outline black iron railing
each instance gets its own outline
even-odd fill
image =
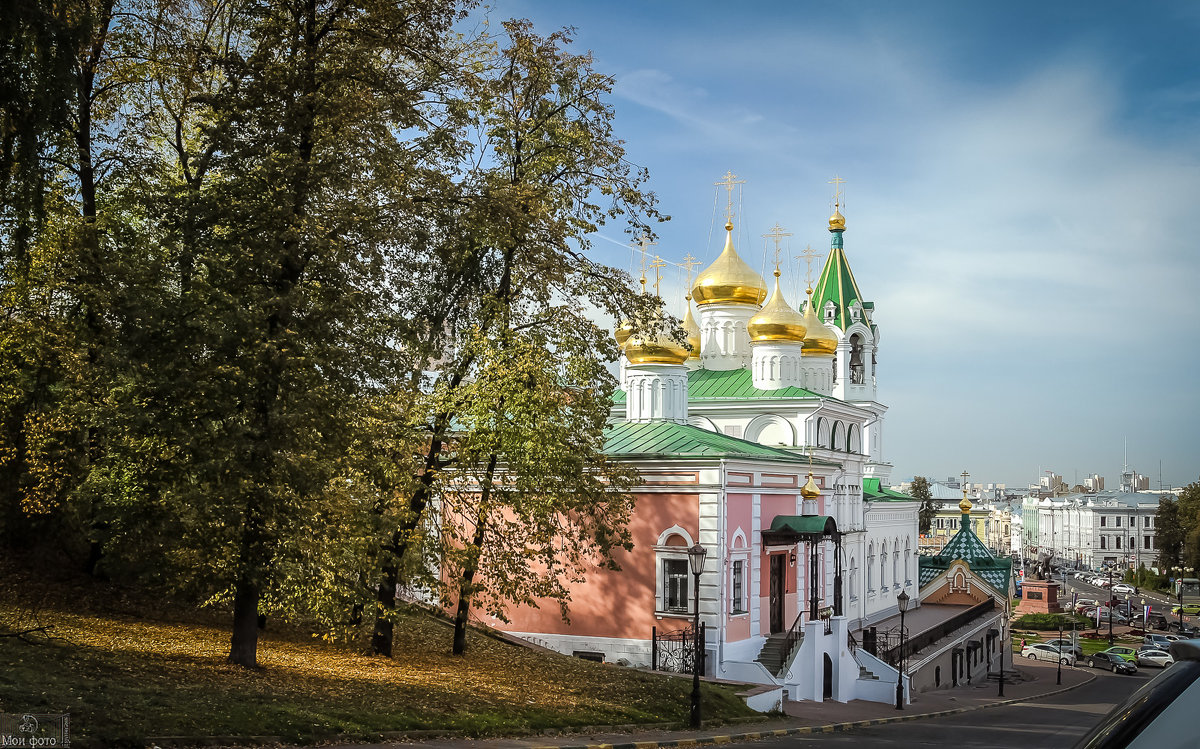
[[[902,641],[900,632],[896,629],[876,633],[876,646],[879,657],[890,665],[895,666],[902,658],[906,659],[934,643],[944,638],[956,630],[994,610],[996,603],[994,599],[989,599],[972,607],[937,625],[911,636],[905,636]]]
[[[693,673],[697,643],[695,630],[691,627],[661,632],[652,626],[652,669],[687,674]],[[699,655],[701,673],[704,673],[706,635],[705,624],[701,622]]]

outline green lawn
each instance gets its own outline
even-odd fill
[[[221,620],[192,615],[173,621],[136,618],[123,614],[88,611],[76,603],[69,612],[63,605],[42,611],[40,620],[55,638],[31,642],[9,637],[0,638],[0,712],[70,713],[73,735],[110,744],[129,744],[145,736],[276,735],[291,741],[309,742],[338,733],[369,739],[380,732],[416,729],[448,729],[475,736],[553,727],[686,721],[692,681],[520,648],[472,631],[466,658],[449,655],[451,630],[421,612],[411,612],[398,621],[394,659],[371,657],[318,640],[300,630],[267,631],[260,645],[260,670],[250,671],[225,664],[229,635]],[[716,720],[752,714],[731,687],[705,684],[705,717]],[[11,621],[11,602],[0,602],[0,622]]]

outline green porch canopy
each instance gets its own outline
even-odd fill
[[[789,545],[799,542],[817,542],[830,539],[837,539],[839,535],[834,517],[821,515],[778,515],[772,521],[770,529],[762,532],[763,543],[768,546]]]

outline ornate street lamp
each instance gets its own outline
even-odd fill
[[[1183,594],[1182,575],[1184,571],[1183,567],[1176,566],[1171,569],[1175,574],[1175,580],[1177,589],[1179,627],[1179,634],[1183,635]]]
[[[691,699],[690,723],[692,728],[701,728],[700,679],[701,649],[703,645],[700,638],[699,602],[700,594],[700,579],[704,566],[707,553],[706,548],[697,543],[688,550],[688,556],[691,571],[694,577],[694,637],[695,645],[693,655],[693,685]]]
[[[897,668],[898,674],[897,678],[896,701],[895,709],[899,710],[903,710],[903,690],[905,629],[904,624],[905,613],[908,607],[909,597],[903,590],[897,597],[896,601],[900,614],[900,631],[899,646],[897,662]]]

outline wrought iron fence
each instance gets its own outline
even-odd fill
[[[652,627],[652,669],[680,673],[693,673],[695,663],[697,639],[695,629],[691,627],[661,632],[656,627]],[[705,664],[705,652],[706,637],[705,624],[701,622],[699,658],[700,672],[704,674]]]

